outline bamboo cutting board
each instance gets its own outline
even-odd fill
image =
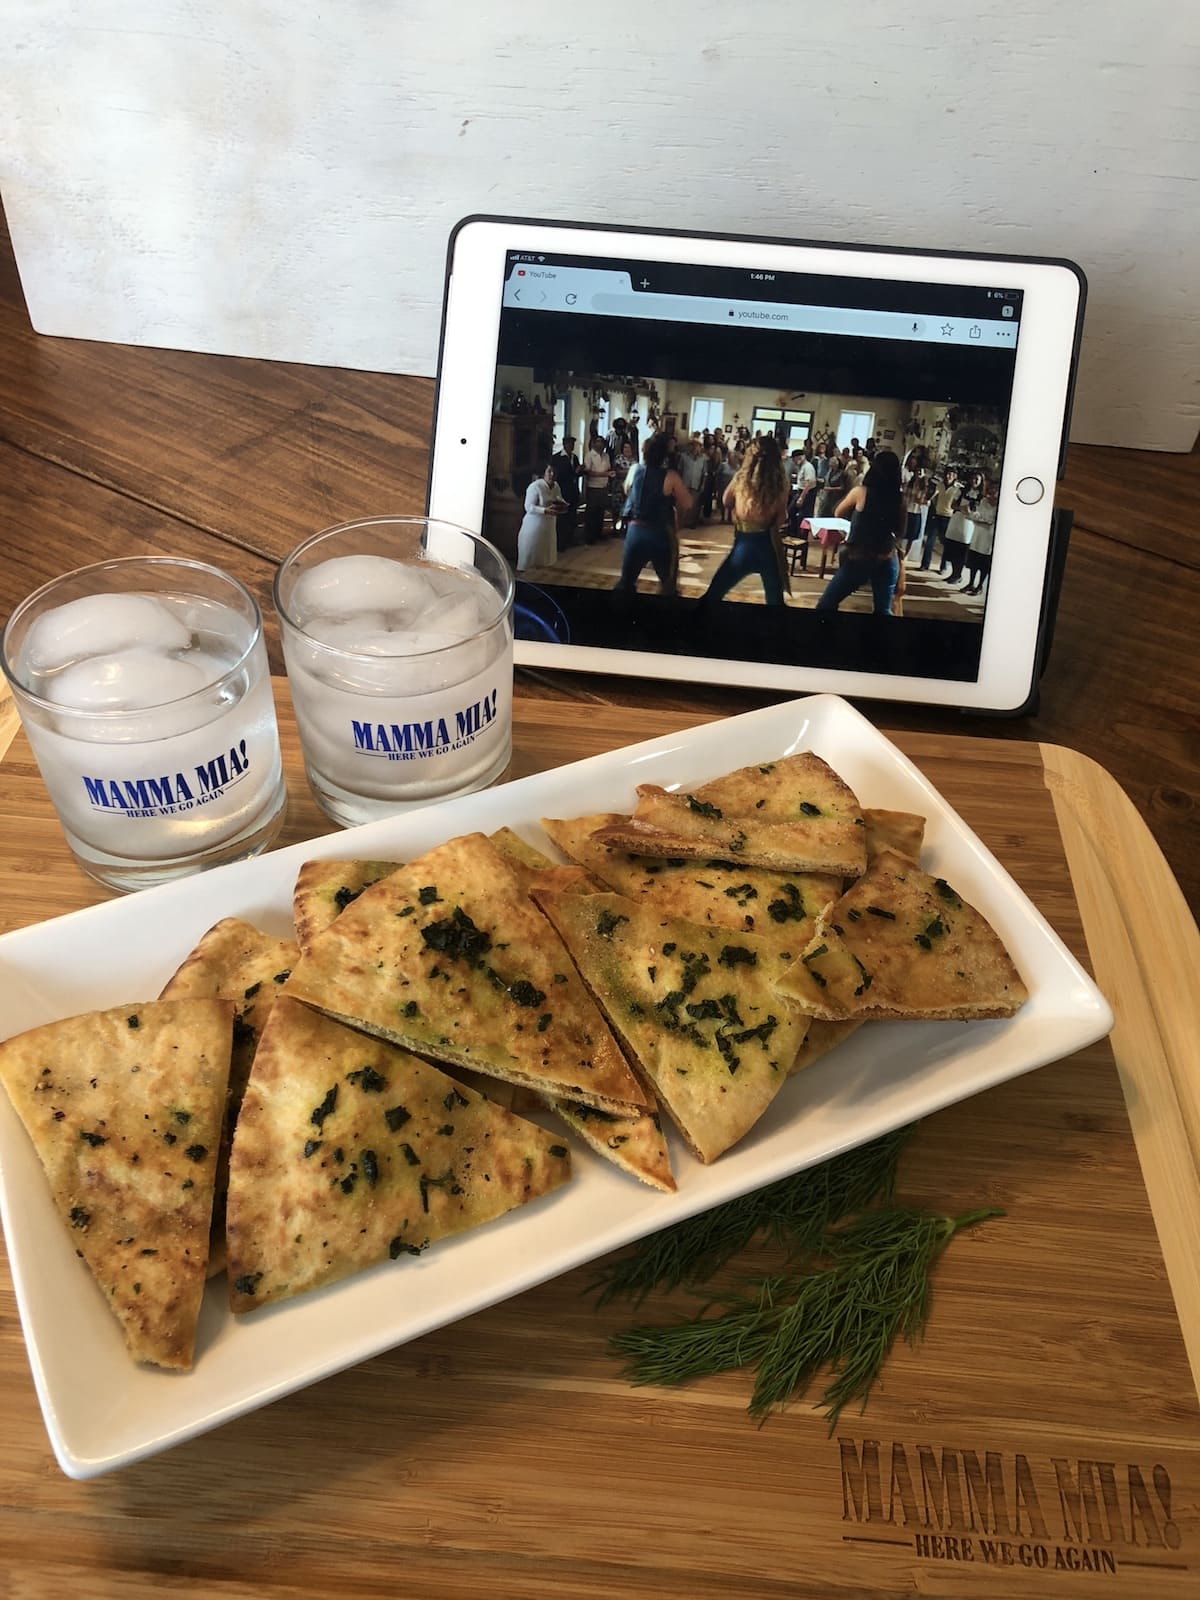
[[[1200,941],[1167,868],[1126,798],[1093,763],[1052,746],[906,735],[896,738],[1008,867],[1072,948],[1092,965],[1119,1018],[1111,1040],[928,1119],[903,1160],[900,1196],[954,1212],[1000,1204],[1008,1216],[956,1239],[939,1265],[925,1343],[895,1351],[864,1415],[845,1414],[833,1439],[812,1408],[800,1403],[757,1428],[746,1418],[747,1378],[736,1373],[677,1392],[628,1389],[604,1345],[632,1316],[627,1306],[595,1312],[582,1271],[378,1358],[150,1462],[86,1484],[59,1475],[41,1425],[6,1269],[0,1271],[0,1594],[26,1600],[76,1592],[99,1600],[170,1593],[238,1600],[315,1600],[336,1592],[429,1597],[752,1597],[1032,1597],[1103,1591],[1135,1600],[1200,1593],[1200,1306],[1196,1254],[1200,1220],[1200,1020],[1195,993]],[[22,734],[0,762],[0,928],[14,928],[106,897],[71,865]],[[700,721],[677,714],[518,700],[514,776]],[[292,795],[286,843],[328,829],[305,791],[285,687],[277,686]],[[654,1318],[692,1305],[681,1296],[642,1308]],[[14,728],[0,706],[0,753]]]

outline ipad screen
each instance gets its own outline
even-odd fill
[[[1022,305],[1020,290],[510,252],[506,260],[483,531],[516,561],[519,581],[519,626],[529,639],[971,682],[977,677],[993,550],[1005,534],[998,503]],[[888,595],[898,565],[872,551],[872,529],[856,517],[853,491],[871,473],[871,489],[896,484],[901,593]],[[753,494],[738,494],[748,461],[781,463],[785,497],[768,518]],[[687,509],[663,500],[662,485],[673,471],[687,490]]]

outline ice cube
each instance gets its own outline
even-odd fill
[[[202,675],[203,684],[214,684],[229,673],[237,658],[224,659],[205,650],[195,649],[184,653],[177,659],[196,669]]]
[[[438,599],[424,609],[416,621],[418,628],[432,627],[460,638],[467,638],[478,632],[484,623],[479,599],[473,592]]]
[[[137,646],[164,652],[185,649],[192,639],[187,628],[167,606],[148,594],[114,594],[81,597],[46,612],[34,622],[25,641],[21,665],[24,673],[39,675],[62,668],[87,657],[106,656]]]
[[[464,646],[459,636],[443,633],[409,631],[375,634],[360,641],[355,653],[361,659],[352,660],[341,654],[313,650],[309,666],[318,678],[331,686],[377,694],[404,696],[424,695],[459,681],[471,668],[463,659]]]
[[[213,681],[213,674],[185,658],[176,658],[150,649],[135,648],[119,653],[88,658],[65,668],[48,682],[46,694],[57,705],[84,711],[140,710],[162,705],[194,693]]]
[[[353,619],[324,615],[315,616],[305,621],[304,630],[311,638],[336,648],[354,653],[387,653],[386,649],[378,652],[368,641],[387,638],[387,619],[382,611],[357,614]]]
[[[434,592],[422,573],[411,566],[388,558],[368,555],[355,555],[330,559],[302,573],[292,592],[290,610],[300,625],[306,627],[308,617],[346,618],[382,610],[398,613],[402,618],[414,615],[434,598]]]

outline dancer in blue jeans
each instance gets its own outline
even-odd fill
[[[623,509],[626,527],[620,576],[614,588],[615,592],[636,592],[638,579],[647,564],[652,565],[664,595],[676,595],[678,558],[675,516],[684,516],[691,510],[693,499],[678,473],[667,466],[672,441],[666,434],[659,432],[648,437],[643,446],[643,462],[632,470]]]
[[[851,518],[851,526],[840,564],[818,602],[817,611],[836,611],[843,600],[869,583],[872,589],[874,614],[890,615],[901,571],[898,550],[903,544],[905,517],[901,488],[899,459],[893,451],[877,451],[862,483],[848,493],[836,508],[836,516]]]
[[[746,577],[757,576],[761,579],[767,605],[783,605],[787,579],[776,537],[787,511],[789,487],[777,439],[769,435],[755,440],[747,449],[745,459],[724,493],[723,504],[733,514],[734,542],[730,552],[715,573],[701,604],[717,602]]]

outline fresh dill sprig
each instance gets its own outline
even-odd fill
[[[703,1282],[762,1231],[795,1254],[814,1247],[833,1223],[877,1201],[888,1203],[893,1197],[898,1157],[913,1128],[907,1127],[759,1190],[726,1203],[642,1240],[631,1253],[606,1263],[589,1288],[599,1291],[598,1306],[622,1295],[639,1302],[653,1289],[671,1290],[685,1283]]]
[[[821,1399],[832,1432],[845,1405],[857,1399],[864,1405],[897,1335],[915,1343],[927,1321],[932,1265],[958,1230],[1003,1213],[994,1209],[973,1211],[955,1219],[903,1206],[869,1212],[826,1234],[806,1271],[766,1278],[749,1292],[719,1296],[714,1302],[723,1312],[665,1326],[639,1326],[610,1339],[612,1349],[627,1358],[625,1376],[636,1385],[674,1386],[695,1378],[750,1365],[757,1369],[749,1413],[763,1420],[772,1408],[804,1393],[819,1370],[829,1368],[830,1377]]]

